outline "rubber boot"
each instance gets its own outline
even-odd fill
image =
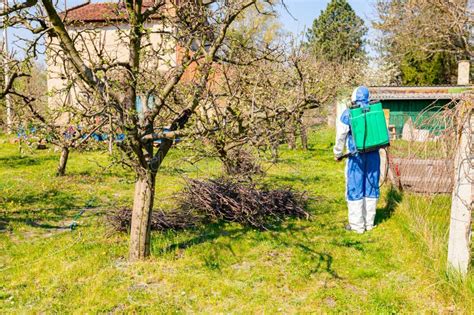
[[[361,200],[353,201],[348,201],[348,214],[350,229],[355,232],[360,234],[364,232],[365,228],[364,215],[364,201],[362,198]]]
[[[374,227],[375,218],[376,214],[377,199],[375,198],[364,198],[364,208],[365,226],[365,230],[368,231],[372,230]]]

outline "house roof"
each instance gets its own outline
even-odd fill
[[[370,87],[371,99],[388,100],[427,100],[450,99],[458,99],[464,95],[465,93],[474,91],[474,85],[468,85],[464,86],[431,86],[409,87],[379,86]]]
[[[114,2],[92,3],[89,0],[85,3],[68,9],[61,15],[65,17],[67,22],[77,23],[78,22],[88,23],[99,22],[122,21],[128,20],[128,13],[123,2],[121,1]],[[152,7],[154,2],[153,0],[144,0],[142,6],[142,10],[143,12],[150,7]]]

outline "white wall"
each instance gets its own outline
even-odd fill
[[[129,25],[124,24],[113,26],[103,26],[96,24],[89,24],[82,27],[76,27],[70,28],[69,32],[75,43],[76,48],[84,59],[86,65],[94,67],[97,64],[105,60],[110,64],[118,62],[127,62],[129,57],[128,42],[128,33],[130,29]],[[72,75],[73,71],[67,71],[68,67],[65,61],[64,55],[58,44],[57,39],[53,39],[49,47],[47,54],[48,80],[48,93],[49,91],[48,103],[51,108],[57,108],[66,103],[73,105],[76,103],[80,92],[80,88],[77,84],[67,91],[65,89],[68,83],[66,76],[66,72]],[[176,47],[173,40],[167,38],[162,35],[163,31],[172,32],[170,28],[158,23],[149,23],[145,25],[149,33],[144,39],[143,46],[147,46],[141,57],[143,69],[150,73],[158,71],[164,72],[176,64]],[[65,120],[64,116],[61,121]]]

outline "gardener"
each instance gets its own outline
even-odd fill
[[[351,132],[349,109],[346,109],[337,123],[337,129],[336,140],[334,148],[335,159],[338,161],[342,160],[344,148],[346,144],[349,154],[345,172],[346,180],[346,198],[348,205],[348,213],[349,223],[346,227],[346,230],[362,233],[373,229],[376,212],[376,204],[379,197],[380,157],[378,150],[365,153],[358,153]],[[354,106],[366,107],[369,106],[369,89],[363,85],[354,90],[351,99]]]

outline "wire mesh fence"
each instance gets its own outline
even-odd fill
[[[389,178],[393,184],[404,190],[427,194],[444,193],[452,193],[455,184],[454,180],[456,155],[459,155],[459,148],[461,135],[464,131],[469,133],[470,144],[464,150],[472,150],[473,127],[471,123],[471,119],[474,100],[474,93],[464,94],[461,99],[454,100],[441,107],[437,107],[435,112],[432,107],[427,107],[413,120],[406,120],[403,129],[403,138],[399,140],[394,140],[390,149]],[[471,157],[469,163],[473,164],[471,152],[467,155]],[[429,111],[430,115],[425,114]]]

